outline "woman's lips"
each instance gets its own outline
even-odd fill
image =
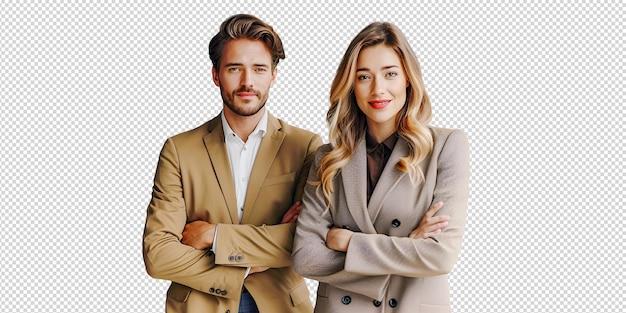
[[[387,106],[391,101],[392,100],[371,100],[373,101],[369,101],[368,104],[375,109],[381,109]]]

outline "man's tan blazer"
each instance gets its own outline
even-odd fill
[[[246,287],[255,300],[260,312],[313,312],[308,290],[302,277],[296,274],[291,267],[291,254],[295,223],[279,224],[283,215],[295,201],[301,199],[304,184],[316,150],[322,142],[319,135],[291,126],[269,114],[267,132],[261,142],[250,177],[241,225],[238,221],[235,191],[220,115],[196,129],[169,138],[162,149],[155,176],[152,197],[148,207],[143,244],[144,261],[148,273],[151,277],[173,281],[167,293],[166,312],[237,312],[242,288]],[[218,225],[215,254],[207,250],[197,250],[180,242],[185,223],[201,220]],[[247,267],[271,267],[265,272],[251,274],[244,279]]]
[[[422,313],[451,312],[448,275],[456,261],[461,248],[462,238],[466,222],[469,181],[469,148],[467,138],[463,131],[437,128],[430,128],[435,143],[432,152],[420,165],[426,179],[421,186],[412,186],[408,174],[399,171],[394,167],[400,158],[407,155],[409,147],[406,141],[399,138],[373,192],[368,204],[366,199],[367,165],[365,139],[360,142],[353,158],[340,172],[333,182],[334,188],[329,213],[324,200],[316,195],[316,188],[307,183],[294,241],[293,254],[294,269],[302,275],[320,281],[315,312],[353,312],[357,313],[376,312],[418,312]],[[428,207],[439,201],[443,201],[444,205],[437,214],[451,215],[448,226],[440,233],[428,239],[413,239],[406,237],[418,226]],[[330,226],[345,227],[355,231],[351,239],[346,253],[338,252],[327,248],[324,242]],[[330,145],[319,148],[309,179],[317,180],[316,172],[322,157],[330,151]]]

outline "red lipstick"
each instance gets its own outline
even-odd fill
[[[368,103],[372,108],[377,109],[381,109],[387,106],[391,101],[392,100],[384,99],[378,99],[374,100],[368,101]]]

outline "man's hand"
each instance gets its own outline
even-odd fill
[[[352,231],[345,229],[334,227],[332,227],[327,234],[326,241],[326,246],[331,249],[336,251],[343,252],[347,252],[348,246],[353,233]]]
[[[203,221],[195,221],[185,225],[185,227],[182,233],[183,237],[181,241],[183,244],[188,245],[196,249],[201,250],[207,249],[212,247],[215,233],[216,225]]]
[[[301,201],[296,201],[289,209],[284,215],[281,221],[281,224],[291,223],[296,221],[300,212],[301,208]]]
[[[443,206],[443,202],[437,202],[430,207],[427,211],[422,219],[418,228],[412,231],[409,235],[410,238],[419,238],[424,239],[440,233],[442,229],[448,225],[448,221],[450,220],[450,216],[446,215],[442,215],[434,216],[437,211]]]

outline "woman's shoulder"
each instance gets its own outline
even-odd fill
[[[321,144],[323,145],[319,146],[316,152],[316,160],[320,160],[331,151],[332,151],[332,147],[330,143],[325,143],[327,144]]]
[[[327,144],[323,144],[318,147],[317,151],[318,155],[320,153],[325,154],[329,153],[332,149],[332,145],[329,143],[325,143]]]
[[[468,145],[468,138],[466,133],[461,129],[449,128],[430,126],[429,127],[433,137],[433,141],[435,150],[438,148],[442,148],[444,145],[452,143],[454,145]]]
[[[428,127],[433,135],[444,136],[444,137],[448,136],[453,133],[465,134],[465,132],[461,129],[453,128],[449,128],[432,126],[428,126]]]

